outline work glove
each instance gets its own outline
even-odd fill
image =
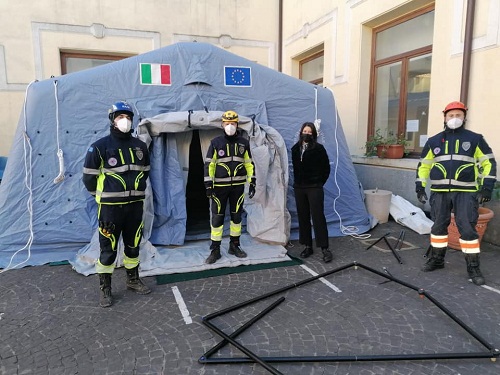
[[[213,194],[213,187],[209,186],[211,187],[206,187],[206,194],[207,198],[212,198]]]
[[[255,183],[251,182],[249,185],[248,195],[251,200],[254,197],[256,189],[256,187]]]
[[[112,235],[115,228],[115,224],[111,222],[109,222],[99,221],[99,229],[102,235],[109,237]]]
[[[478,193],[477,195],[477,199],[480,204],[491,201],[492,191],[487,189],[483,187]]]
[[[425,204],[427,202],[428,198],[426,194],[425,189],[420,189],[418,190],[417,191],[417,198],[420,203]]]

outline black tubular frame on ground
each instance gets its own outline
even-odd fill
[[[404,237],[405,233],[404,230],[402,230],[394,248],[392,246],[389,242],[386,237],[391,233],[389,232],[385,234],[372,244],[367,247],[366,250],[368,250],[382,240],[384,240],[388,247],[391,251],[396,259],[400,264],[404,264],[400,256],[397,252],[397,250],[401,250],[402,246],[404,242]]]
[[[423,289],[393,277],[389,272],[382,272],[357,262],[348,264],[293,284],[226,308],[202,317],[202,323],[224,339],[205,353],[197,361],[202,364],[228,364],[257,363],[273,374],[282,374],[268,363],[320,362],[342,362],[416,360],[491,358],[494,362],[500,355],[500,350],[495,348],[474,331],[442,304]],[[282,297],[244,324],[234,332],[228,335],[215,326],[210,320],[235,310],[324,277],[352,267],[357,268],[359,267],[418,292],[420,297],[426,297],[446,315],[454,321],[489,351],[487,352],[446,353],[412,354],[374,355],[328,356],[305,356],[283,357],[265,357],[259,356],[249,350],[243,345],[235,341],[236,337],[283,302],[286,297]],[[228,343],[234,346],[249,357],[215,358],[209,358]]]

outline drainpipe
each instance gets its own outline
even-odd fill
[[[472,51],[473,31],[474,22],[475,6],[475,0],[468,0],[467,4],[466,17],[465,37],[464,42],[463,60],[460,99],[461,102],[467,105],[469,87],[470,75],[471,55]]]
[[[279,31],[278,40],[278,71],[282,73],[282,56],[283,36],[283,0],[279,0],[279,16],[278,29],[279,27],[278,33]]]

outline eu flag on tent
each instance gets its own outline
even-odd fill
[[[141,85],[171,85],[171,68],[169,64],[156,64],[140,63],[140,81]]]
[[[225,86],[252,87],[251,80],[251,67],[240,67],[224,66],[225,80]]]

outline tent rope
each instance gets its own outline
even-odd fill
[[[32,178],[32,147],[30,139],[27,132],[27,123],[26,106],[28,91],[32,83],[37,82],[36,80],[29,83],[26,89],[23,107],[24,121],[24,140],[23,144],[24,150],[25,177],[24,181],[28,192],[27,208],[29,215],[29,230],[30,234],[27,242],[24,247],[18,250],[12,255],[8,264],[0,273],[2,273],[10,269],[13,269],[27,262],[31,256],[31,246],[34,240],[33,221],[33,201]],[[12,266],[11,265],[16,255],[27,248],[28,255],[25,260]]]
[[[337,173],[339,162],[339,147],[337,135],[338,133],[338,125],[339,115],[338,115],[336,103],[335,104],[335,117],[334,136],[336,148],[336,159],[334,165],[334,178],[335,184],[339,193],[334,199],[333,208],[338,217],[340,222],[339,226],[341,231],[344,235],[348,235],[354,238],[359,239],[367,239],[371,237],[371,234],[366,233],[362,234],[358,234],[359,228],[355,226],[344,226],[342,223],[342,218],[336,208],[336,202],[340,195],[340,187],[338,183],[337,177]],[[333,93],[331,89],[329,90]]]
[[[58,82],[56,79],[54,83],[55,107],[56,105],[56,128],[57,150],[58,148],[57,155],[59,163],[59,174],[53,179],[54,185],[63,181],[65,177],[64,172],[65,174],[65,168],[64,164],[63,151],[60,147],[59,132],[59,114],[58,97],[58,93],[57,86]]]

